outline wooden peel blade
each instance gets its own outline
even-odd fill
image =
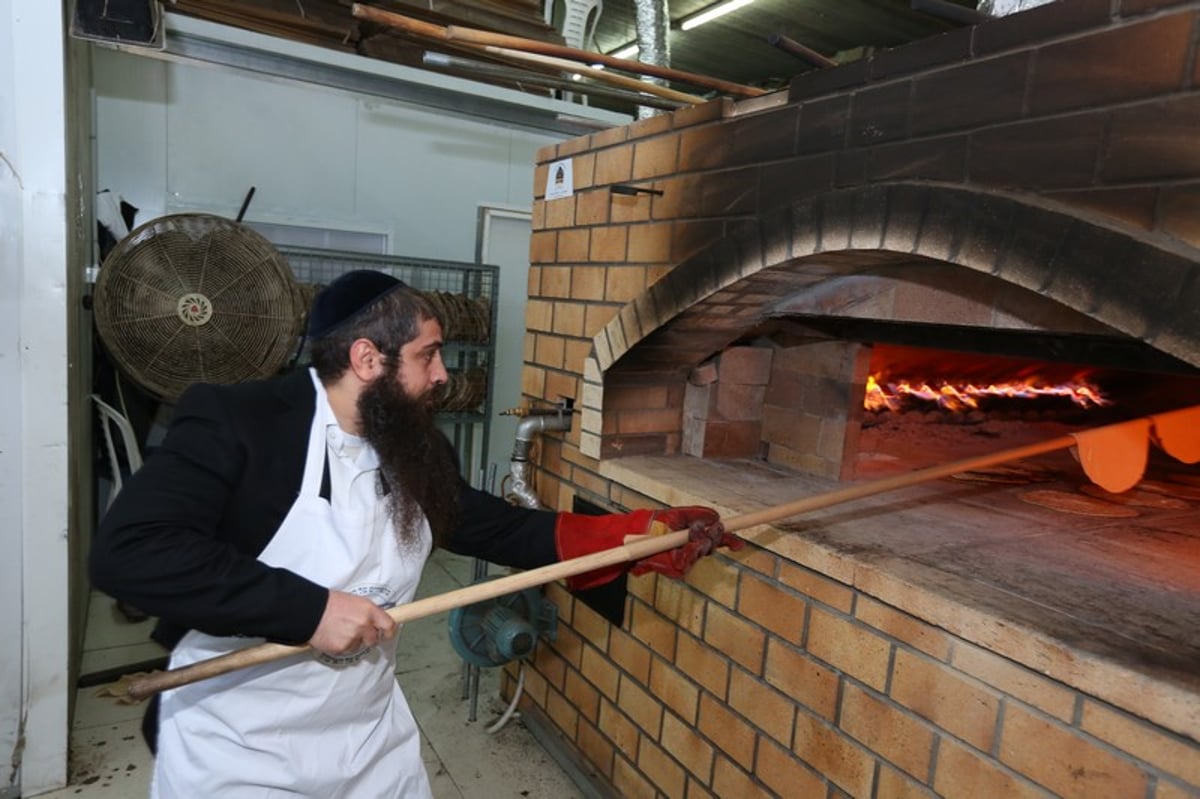
[[[1200,405],[1154,415],[1149,418],[1153,424],[1153,435],[1155,442],[1160,448],[1179,461],[1190,464],[1200,462]]]
[[[1129,490],[1143,478],[1148,457],[1151,422],[1146,418],[1142,418],[1074,433],[1070,436],[1076,441],[1080,464],[1091,481],[1110,492],[1119,493]]]
[[[1148,446],[1149,418],[1102,427],[1049,440],[853,485],[723,520],[726,531],[733,532],[787,519],[801,514],[974,470],[1079,446],[1082,460],[1101,464],[1099,477],[1112,485],[1108,475],[1117,475],[1122,485],[1134,470],[1108,465],[1108,457],[1099,452],[1104,446],[1115,446],[1118,458],[1128,458],[1138,465],[1138,478],[1146,463],[1128,455],[1137,449],[1136,436],[1141,435],[1143,450]],[[687,530],[656,535],[630,536],[622,546],[514,574],[391,608],[387,612],[399,624],[610,566],[642,559],[680,546],[688,540]],[[312,651],[310,647],[265,643],[181,668],[141,675],[128,675],[105,689],[104,693],[127,702],[139,702],[159,692],[245,668]],[[1194,419],[1200,408],[1192,408],[1180,419]],[[1176,417],[1168,415],[1168,426],[1175,423]],[[1118,433],[1105,434],[1112,428],[1119,428]],[[1104,482],[1099,485],[1112,491]]]

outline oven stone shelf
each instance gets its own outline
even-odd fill
[[[1021,502],[1017,494],[1030,487],[941,480],[814,512],[785,522],[751,528],[738,533],[754,544],[853,588],[979,646],[1178,733],[1200,741],[1200,595],[1195,576],[1200,570],[1200,513],[1195,510],[1150,513],[1135,519],[1097,519],[1061,514]],[[709,504],[728,518],[845,486],[754,460],[716,460],[677,456],[632,456],[600,462],[601,475],[666,505]],[[1063,452],[1062,471],[1078,484],[1078,466]]]

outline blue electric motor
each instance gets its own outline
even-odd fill
[[[557,607],[543,597],[538,589],[531,588],[452,610],[449,616],[449,630],[451,642],[458,653],[468,664],[487,667],[499,666],[510,661],[529,657],[533,652],[539,635],[553,642],[557,632]],[[495,579],[500,575],[493,575],[476,580],[475,584]]]

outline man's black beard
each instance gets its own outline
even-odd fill
[[[428,397],[411,398],[396,379],[394,371],[390,370],[363,389],[357,403],[363,438],[376,452],[379,459],[381,476],[389,488],[389,509],[400,544],[416,541],[416,528],[422,512],[432,528],[434,546],[444,546],[456,524],[456,506],[459,476],[455,456],[446,438],[435,426],[433,413]]]

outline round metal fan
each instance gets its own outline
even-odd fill
[[[105,260],[94,288],[94,312],[99,335],[120,369],[148,392],[172,402],[193,382],[233,383],[277,374],[294,352],[304,313],[292,273],[285,259],[264,237],[235,221],[207,214],[179,214],[157,218],[138,227],[121,240]]]

